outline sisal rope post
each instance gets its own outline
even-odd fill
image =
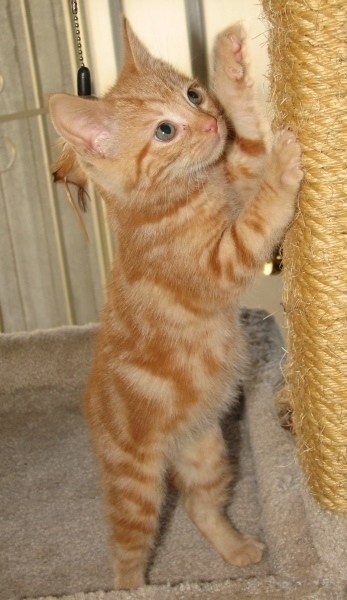
[[[283,250],[284,307],[288,328],[288,358],[285,370],[285,385],[279,402],[287,402],[293,411],[293,424],[297,439],[297,454],[313,496],[327,508],[337,512],[347,513],[347,96],[347,15],[346,0],[263,0],[263,9],[269,25],[270,85],[274,116],[273,129],[288,126],[296,132],[302,147],[305,178],[300,192],[297,215],[285,238]]]

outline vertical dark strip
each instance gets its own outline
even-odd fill
[[[185,8],[188,34],[192,68],[194,76],[198,78],[206,86],[208,77],[207,72],[206,42],[205,24],[203,6],[201,0],[185,0]]]
[[[123,59],[124,55],[123,48],[123,36],[122,27],[123,9],[123,5],[122,0],[109,0],[109,8],[112,30],[113,40],[115,52],[115,56],[117,69],[117,74],[121,71],[123,64]]]

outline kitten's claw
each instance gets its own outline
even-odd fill
[[[232,67],[228,67],[228,71],[233,78],[237,80],[241,80],[243,78],[244,74],[243,70],[242,68],[236,69]]]
[[[273,147],[273,151],[277,156],[281,172],[281,181],[284,185],[291,186],[298,186],[303,178],[303,174],[301,160],[301,149],[294,133],[288,129],[283,129],[275,135]]]
[[[227,37],[231,40],[232,49],[236,61],[241,63],[242,59],[242,43],[235,38],[233,34],[229,34]]]
[[[248,31],[244,22],[241,21],[234,24],[225,31],[218,37],[216,45],[216,56],[221,63],[224,64],[225,71],[229,79],[243,84],[247,87],[253,87],[254,81],[248,74],[249,56]]]

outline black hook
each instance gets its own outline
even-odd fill
[[[91,96],[91,77],[89,69],[85,66],[83,66],[78,69],[77,78],[77,84],[78,96]]]

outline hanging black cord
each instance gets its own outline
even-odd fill
[[[71,10],[73,15],[76,38],[78,52],[80,64],[77,75],[77,91],[79,96],[91,96],[91,78],[89,69],[84,64],[81,41],[80,30],[78,19],[78,7],[77,0],[70,0],[71,4]]]

